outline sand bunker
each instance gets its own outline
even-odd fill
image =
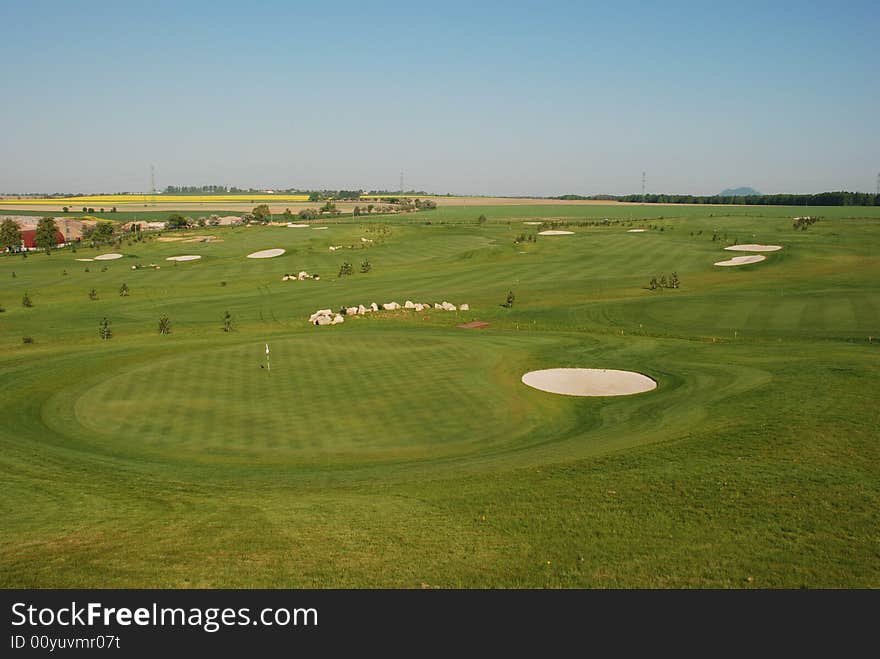
[[[271,258],[279,256],[285,253],[285,250],[280,248],[273,248],[275,249],[270,249],[258,251],[247,255],[247,258],[253,258],[258,259],[267,258]]]
[[[771,252],[781,250],[783,246],[773,245],[749,244],[744,244],[742,245],[735,245],[724,248],[725,250],[732,251],[764,252]]]
[[[329,228],[325,226],[323,227],[311,227],[315,230],[325,230]]]
[[[629,229],[628,232],[633,233],[639,233],[644,232],[647,230],[638,228],[636,229]]]
[[[550,236],[561,235],[571,235],[575,233],[571,231],[557,230],[546,230],[538,233],[538,235]]]
[[[92,258],[78,258],[75,260],[82,262],[91,262],[95,260]]]
[[[466,323],[460,324],[456,326],[457,328],[468,329],[481,329],[489,326],[490,324],[488,322],[480,321],[474,321]]]
[[[522,382],[528,386],[547,392],[573,396],[617,396],[641,393],[655,389],[658,385],[652,378],[635,372],[608,369],[556,368],[528,372],[522,376]]]
[[[166,258],[167,261],[176,261],[180,262],[187,261],[192,261],[197,260],[203,258],[199,255],[181,255],[179,256],[175,256]]]
[[[747,256],[742,256],[734,257],[729,260],[717,262],[713,265],[720,266],[736,266],[755,263],[765,260],[767,257],[760,255],[751,255]]]
[[[526,222],[522,222],[526,225],[539,225],[543,224],[543,222],[535,221],[524,221]]]
[[[289,228],[306,228],[310,225],[306,224],[288,223],[286,226]]]
[[[109,253],[107,254],[99,255],[93,258],[95,261],[104,260],[113,260],[123,258],[123,254],[113,253]]]

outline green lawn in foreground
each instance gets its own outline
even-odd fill
[[[878,472],[880,341],[880,209],[867,208],[509,206],[450,208],[407,216],[318,222],[328,230],[258,227],[196,230],[223,240],[209,243],[123,242],[116,262],[76,262],[113,248],[0,258],[0,488],[0,585],[7,587],[422,587],[800,587],[880,586],[880,480]],[[524,371],[554,366],[623,368],[645,372],[660,383],[653,393],[609,399],[571,398],[532,390],[519,382]],[[469,302],[470,312],[388,312],[328,328],[305,323],[314,309],[407,300]],[[713,267],[733,240],[784,245],[762,263],[734,268]],[[513,245],[514,236],[540,229],[521,223],[538,218],[567,222],[574,234]],[[683,282],[679,290],[646,291],[649,278],[676,271]],[[281,282],[282,274],[303,270],[322,274],[318,282]],[[277,259],[246,260],[248,252],[275,247],[288,250]],[[791,229],[792,216],[822,215],[807,232]],[[371,248],[328,251],[329,245],[359,245],[361,236],[375,240]],[[100,341],[97,321],[111,319],[114,339]],[[173,265],[166,256],[199,253],[202,261]],[[172,334],[161,337],[156,330],[160,315],[171,318]],[[472,320],[488,321],[486,330],[462,330],[454,326]],[[335,277],[346,259],[356,267],[351,277]],[[226,310],[235,318],[235,332],[221,331]],[[513,309],[500,307],[509,289],[517,294]],[[260,369],[269,342],[273,370]],[[364,258],[374,267],[367,275],[357,271]],[[608,216],[609,226],[580,226]],[[151,263],[162,268],[131,270],[131,265]],[[20,305],[26,291],[35,306]]]

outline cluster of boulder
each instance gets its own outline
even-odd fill
[[[305,271],[301,271],[297,274],[286,274],[282,277],[282,281],[302,281],[310,279],[313,280],[320,280],[320,276],[316,274],[310,274]]]
[[[141,269],[150,268],[158,270],[161,266],[157,264],[152,263],[147,265],[140,264],[132,265],[130,270],[137,270]]]
[[[309,323],[316,325],[334,325],[344,322],[344,318],[340,313],[335,313],[329,309],[323,309],[317,311],[310,316]]]
[[[368,306],[361,305],[343,308],[337,314],[329,309],[318,310],[310,316],[309,323],[316,325],[334,325],[344,322],[344,316],[361,316],[382,310],[390,311],[402,309],[408,310],[421,311],[433,308],[439,310],[454,311],[458,310],[469,311],[469,305],[465,303],[457,306],[446,301],[439,303],[415,303],[407,299],[403,306],[394,301],[380,305],[373,303]]]

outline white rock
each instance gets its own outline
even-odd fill
[[[333,325],[342,323],[344,322],[344,318],[341,314],[336,314],[331,323]]]
[[[434,303],[433,307],[435,308],[433,309],[442,309],[443,307],[438,303]]]
[[[466,311],[470,310],[469,309],[469,304],[465,303],[459,306],[459,310]]]
[[[322,315],[318,316],[314,322],[315,325],[320,325],[320,326],[332,324],[332,319],[328,316]]]
[[[357,315],[358,313],[358,307],[350,307],[346,308],[346,315]]]
[[[309,278],[309,274],[304,271],[298,272],[297,279],[301,281],[306,279]]]
[[[358,305],[357,310],[357,314],[360,315],[364,315],[368,309],[362,305]]]
[[[415,303],[414,308],[417,312],[423,311],[424,307],[424,305],[420,303]]]
[[[407,309],[414,309],[415,307],[414,303],[410,300],[406,300],[404,304],[404,308]]]
[[[389,302],[391,303],[386,303],[381,306],[385,310],[396,310],[401,308],[399,304],[395,302]]]
[[[452,311],[456,310],[456,306],[446,301],[445,301],[441,304],[441,308],[448,311]]]
[[[370,308],[369,306],[370,311],[378,311],[379,309],[378,305],[374,302],[375,303],[371,303]]]

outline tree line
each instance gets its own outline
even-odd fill
[[[713,195],[707,196],[660,194],[638,194],[618,196],[608,195],[583,196],[579,195],[564,195],[553,198],[565,200],[602,200],[628,202],[672,204],[704,204],[737,205],[796,206],[880,206],[880,194],[842,191],[835,191],[810,194],[737,195]]]

